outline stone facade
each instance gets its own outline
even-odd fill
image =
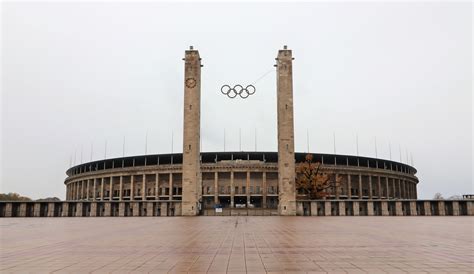
[[[183,177],[182,184],[183,195],[182,204],[182,215],[187,216],[198,215],[201,197],[200,162],[200,110],[201,76],[201,59],[198,51],[191,48],[184,53],[185,56],[184,103],[183,143],[183,156],[182,173]]]
[[[283,50],[279,50],[277,60],[277,104],[278,138],[278,175],[279,197],[279,205],[278,207],[280,215],[296,215],[295,171],[294,130],[293,92],[292,61],[292,51],[285,46]]]

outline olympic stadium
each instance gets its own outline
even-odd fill
[[[278,152],[200,152],[200,143],[201,59],[198,51],[191,48],[185,52],[183,144],[183,153],[139,156],[102,160],[83,164],[70,168],[67,172],[68,177],[65,181],[67,200],[116,201],[172,201],[172,207],[183,215],[197,215],[216,208],[245,209],[262,209],[275,210],[282,215],[296,215],[295,169],[305,158],[306,153],[295,153],[294,149],[292,51],[285,46],[278,54],[276,67],[277,79]],[[386,160],[345,155],[316,154],[314,160],[321,163],[323,172],[334,178],[342,178],[341,183],[329,189],[329,199],[417,199],[416,187],[418,182],[415,168],[404,164]],[[225,85],[220,89],[223,94],[234,100],[247,98],[256,92],[254,85],[237,85],[233,86]]]
[[[0,203],[0,216],[189,216],[204,215],[313,215],[320,216],[367,215],[371,216],[410,215],[474,215],[474,204],[473,200],[445,201],[417,200],[417,171],[413,166],[390,160],[348,155],[311,153],[314,162],[319,162],[322,174],[329,176],[331,181],[338,179],[339,184],[334,184],[326,191],[328,195],[321,200],[310,200],[296,190],[296,170],[305,160],[307,153],[295,152],[294,147],[293,86],[292,51],[285,46],[277,53],[276,64],[277,130],[278,150],[267,152],[202,152],[200,147],[201,109],[201,59],[198,51],[191,47],[185,51],[184,80],[183,153],[144,155],[99,160],[73,166],[66,171],[67,177],[64,182],[66,189],[66,201],[55,203]],[[254,85],[223,85],[220,91],[231,100],[246,99],[257,91]]]

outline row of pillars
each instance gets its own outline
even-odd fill
[[[160,194],[160,188],[159,179],[165,177],[169,183],[166,187],[170,190],[168,196],[172,198],[174,188],[181,188],[174,185],[173,177],[173,173],[162,174],[157,173],[155,174],[129,175],[130,176],[113,176],[106,178],[98,178],[82,180],[68,183],[66,187],[67,188],[66,199],[69,200],[110,200],[117,198],[122,201],[124,197],[124,177],[130,177],[130,193],[129,200],[135,200],[135,198],[140,198],[141,200],[145,200],[150,196],[158,201]],[[146,177],[148,175],[155,175],[155,178],[153,182],[153,188],[150,194],[148,191]],[[118,196],[114,196],[114,190],[118,190]],[[139,177],[141,181],[135,182],[135,178]],[[118,184],[114,182],[114,178],[118,178]],[[182,196],[179,194],[175,194],[175,196]],[[113,187],[118,185],[118,189]],[[180,179],[179,185],[181,185],[181,181]]]
[[[331,197],[338,199],[342,197],[360,199],[386,198],[417,199],[417,194],[416,183],[404,179],[376,176],[378,177],[368,176],[368,182],[363,182],[364,175],[359,173],[357,182],[352,182],[353,175],[348,174],[346,175],[340,175],[345,177],[341,186],[332,191]],[[111,200],[115,198],[123,201],[124,195],[124,176],[88,179],[69,183],[67,185],[67,200]],[[181,180],[179,180],[179,186],[175,186],[173,180],[173,173],[165,174],[155,173],[157,174],[130,175],[125,177],[130,177],[130,195],[129,200],[133,200],[137,197],[144,201],[148,198],[158,200],[160,195],[160,189],[159,178],[167,177],[169,192],[169,197],[172,197],[174,188],[180,188],[181,184]],[[218,203],[219,176],[219,172],[214,172],[214,188],[215,202]],[[148,193],[146,175],[155,175],[152,192]],[[262,172],[262,190],[264,196],[267,190],[267,172]],[[234,197],[234,171],[230,172],[230,187],[231,191],[230,195]],[[247,197],[250,184],[250,173],[248,170],[246,181]],[[114,197],[114,185],[118,185],[118,196]],[[136,177],[140,178],[140,181],[134,182]],[[118,184],[114,182],[114,178],[118,178]],[[174,195],[181,197],[178,193]],[[106,191],[108,185],[108,194]],[[367,184],[367,187],[363,187]],[[141,191],[135,191],[136,189]]]
[[[408,201],[387,201],[381,200],[375,201],[359,200],[349,201],[345,200],[333,201],[321,200],[323,201],[297,201],[297,215],[300,216],[464,216],[474,216],[474,201],[457,200],[449,201],[440,200]]]
[[[100,217],[150,216],[181,216],[181,202],[134,202],[128,201],[126,202],[0,202],[0,217]]]

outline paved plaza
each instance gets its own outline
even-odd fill
[[[470,217],[181,217],[115,218],[0,218],[0,273],[217,273],[404,273],[472,273],[474,266],[474,218]]]

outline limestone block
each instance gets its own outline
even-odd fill
[[[124,217],[125,215],[125,202],[120,202],[119,205],[119,217]]]
[[[146,207],[147,205],[147,216],[149,216],[149,217],[153,216],[153,208],[154,210],[153,202],[147,202]]]
[[[431,210],[431,203],[429,201],[425,201],[423,205],[424,205],[424,210],[425,216],[430,216],[432,215]]]
[[[104,217],[110,217],[111,215],[111,203],[109,202],[105,202],[104,205]]]
[[[445,202],[443,201],[438,201],[438,208],[439,216],[445,216]]]
[[[459,216],[459,203],[458,201],[454,201],[452,202],[453,210],[453,216]]]
[[[92,202],[90,205],[90,216],[92,217],[96,217],[97,215],[97,204],[96,202]]]
[[[409,202],[410,210],[410,215],[413,216],[417,216],[417,210],[416,203],[415,201],[411,201]]]
[[[353,204],[353,212],[354,216],[359,216],[360,214],[359,202],[358,201],[354,201]]]
[[[67,202],[63,202],[62,205],[62,211],[61,216],[64,217],[68,217],[69,207],[69,203]]]
[[[12,203],[6,203],[5,208],[5,217],[12,217],[13,215],[13,211],[12,213],[13,208]]]
[[[325,216],[331,216],[331,202],[327,201],[325,201],[324,203],[325,209],[325,213],[324,211]]]
[[[301,202],[297,202],[296,213],[297,216],[302,216],[304,215],[303,208],[303,203]]]
[[[78,217],[83,217],[83,204],[82,202],[78,202],[76,205],[76,212],[75,216]]]
[[[345,206],[346,206],[344,201],[340,201],[338,202],[339,204],[339,216],[344,216],[346,215],[345,212],[346,214],[345,210]]]
[[[177,202],[179,203],[175,203],[175,216],[182,216],[182,208],[181,203]]]
[[[387,201],[383,201],[382,200],[381,205],[382,216],[389,216],[388,206],[388,202]]]
[[[163,203],[163,201],[160,205],[161,216],[166,216],[168,215],[167,213],[168,205],[167,203]]]
[[[133,204],[133,214],[131,214],[135,217],[140,216],[140,210],[139,203],[135,202],[133,203],[131,203],[131,207]]]
[[[398,216],[403,216],[403,212],[402,203],[403,202],[397,201],[395,203],[395,215]]]
[[[41,208],[41,204],[39,203],[34,203],[34,207],[33,216],[36,217],[40,217]]]
[[[370,216],[374,216],[374,207],[373,202],[369,201],[367,203],[367,215]]]
[[[310,206],[311,216],[317,216],[317,202],[311,202]]]
[[[19,217],[26,217],[27,204],[25,203],[21,203],[20,206]]]
[[[55,203],[48,203],[48,210],[47,217],[54,217],[55,205]]]

